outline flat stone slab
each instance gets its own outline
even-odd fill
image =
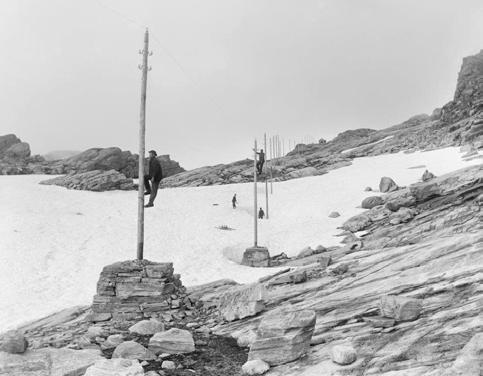
[[[218,309],[226,321],[232,321],[243,318],[256,315],[265,308],[266,289],[262,284],[258,283],[233,287],[221,295],[218,304]]]

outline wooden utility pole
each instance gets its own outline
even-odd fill
[[[139,181],[138,186],[138,215],[137,238],[137,260],[143,260],[144,238],[144,172],[145,150],[145,120],[146,98],[148,64],[149,42],[149,33],[147,28],[144,37],[144,50],[139,52],[143,54],[143,61],[142,66],[138,67],[142,70],[141,95],[140,117],[139,138],[139,152],[138,177]]]
[[[257,246],[258,240],[258,230],[257,225],[258,225],[257,194],[257,170],[256,166],[257,162],[257,142],[255,138],[254,145],[254,245],[255,249],[258,245]]]
[[[269,138],[270,154],[270,184],[271,194],[273,194],[273,182],[272,165],[272,160],[273,156],[272,149],[272,138]]]
[[[267,161],[265,161],[265,172],[266,170],[265,177],[265,188],[266,208],[266,219],[269,219],[269,212],[268,193],[268,181],[267,176],[268,168]],[[265,154],[267,157],[267,141],[266,132],[264,135],[264,148]]]

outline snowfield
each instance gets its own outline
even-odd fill
[[[0,331],[70,306],[90,303],[95,292],[97,279],[103,266],[118,261],[136,258],[137,192],[108,192],[100,193],[68,190],[64,188],[37,184],[47,176],[25,176],[0,176],[0,197]],[[244,249],[253,244],[253,184],[232,185],[192,188],[167,189],[159,191],[154,207],[145,211],[145,258],[154,261],[171,261],[185,285],[199,284],[222,278],[232,278],[239,282],[251,282],[276,270],[267,268],[257,269],[241,266],[231,260],[240,259]],[[463,161],[456,147],[427,152],[403,153],[356,159],[353,164],[321,176],[274,183],[274,194],[270,195],[269,220],[259,221],[259,244],[268,247],[272,255],[285,252],[289,255],[295,255],[306,246],[335,245],[339,242],[337,227],[350,217],[362,211],[358,206],[365,197],[379,193],[363,191],[367,185],[376,190],[381,176],[391,176],[401,187],[418,181],[426,168],[437,176],[472,164],[479,164],[482,160]],[[259,205],[265,209],[264,184],[259,184]],[[240,206],[235,210],[231,208],[231,198],[236,192]],[[342,215],[336,219],[327,217],[331,211],[337,211]],[[216,229],[224,224],[236,230],[230,231]],[[410,168],[423,165],[427,167]]]

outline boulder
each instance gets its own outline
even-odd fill
[[[415,197],[411,195],[406,194],[406,195],[394,197],[390,197],[386,198],[386,200],[385,207],[389,210],[393,212],[399,211],[398,210],[402,207],[410,207],[414,205],[415,205],[416,201]]]
[[[11,354],[6,352],[0,351],[0,375],[5,376],[61,376],[70,375],[75,376],[80,375],[84,375],[85,371],[97,361],[103,359],[102,354],[98,349],[75,350],[63,348],[59,349],[49,347],[35,350],[29,350],[22,354]]]
[[[379,184],[379,188],[380,192],[384,193],[389,192],[396,191],[398,188],[397,184],[394,181],[394,180],[389,177],[382,177]]]
[[[252,247],[245,250],[242,260],[241,264],[243,265],[255,267],[268,267],[269,265],[270,257],[268,249],[264,247]]]
[[[21,331],[16,330],[12,330],[5,333],[0,339],[0,351],[2,351],[13,354],[20,354],[25,352],[27,348],[28,344],[26,339],[24,335]]]
[[[320,138],[318,142],[320,144],[325,144],[327,141],[325,139],[321,138]]]
[[[265,308],[266,289],[261,283],[254,283],[252,284],[239,286],[235,286],[229,289],[220,296],[218,303],[218,309],[225,320],[232,321],[256,315]]]
[[[106,349],[111,349],[115,348],[124,341],[124,340],[121,334],[114,334],[116,335],[111,335],[107,337],[107,338],[101,345],[101,349],[105,350]]]
[[[238,335],[237,340],[237,345],[240,347],[250,347],[253,342],[257,339],[257,335],[255,331],[251,329],[249,329],[249,330]]]
[[[384,201],[382,197],[378,196],[372,196],[365,198],[362,202],[361,206],[365,209],[371,209],[376,206],[378,206],[384,204]]]
[[[432,179],[436,177],[435,175],[427,170],[426,169],[422,176],[422,181],[425,182]]]
[[[104,359],[98,361],[92,366],[88,368],[84,376],[143,376],[144,372],[143,368],[137,360],[121,359]]]
[[[322,246],[318,246],[315,250],[310,247],[307,247],[300,251],[296,258],[303,258],[324,252],[326,250],[324,247],[320,248]]]
[[[306,354],[309,348],[315,325],[316,317],[314,310],[302,310],[294,311],[289,307],[285,307],[271,312],[264,316],[257,330],[257,340],[251,345],[248,360],[253,360],[260,359],[273,366],[293,361]]]
[[[134,341],[126,341],[119,344],[115,349],[112,355],[112,358],[119,358],[135,360],[151,360],[156,359],[156,356],[149,350],[140,344]]]
[[[265,373],[269,370],[270,366],[265,362],[264,361],[259,359],[254,359],[256,360],[250,360],[243,364],[242,369],[243,374],[250,375],[260,375]]]
[[[417,202],[424,202],[438,196],[442,195],[442,190],[440,186],[436,183],[430,182],[426,182],[422,183],[416,184],[410,186],[410,191],[412,196],[414,196]]]
[[[132,333],[140,335],[154,335],[155,333],[164,331],[164,324],[161,322],[157,320],[153,319],[149,320],[143,320],[139,322],[138,322],[129,328],[129,332]]]
[[[21,142],[21,141],[16,135],[12,134],[6,134],[8,135],[0,136],[0,157],[4,156],[6,150],[10,148],[12,146]]]
[[[100,326],[97,326],[93,325],[89,327],[86,334],[87,338],[91,339],[95,339],[96,337],[100,337],[105,335],[106,332],[104,328]]]
[[[173,328],[167,331],[157,333],[149,340],[149,349],[155,353],[158,354],[162,353],[173,354],[190,353],[195,351],[195,347],[194,342],[192,335],[189,331],[177,328]]]
[[[347,365],[353,363],[357,358],[356,352],[352,346],[346,345],[336,345],[331,348],[330,354],[331,360],[335,363],[342,365]]]
[[[176,367],[175,363],[172,361],[166,360],[162,362],[161,367],[164,369],[175,369]]]
[[[350,219],[343,223],[343,224],[341,228],[351,232],[357,232],[366,229],[372,222],[372,221],[368,216],[364,214],[360,214],[350,218]]]
[[[413,321],[417,319],[420,315],[422,310],[422,304],[421,300],[401,296],[391,295],[386,295],[381,297],[380,304],[379,303],[380,312],[383,317],[392,318],[398,322],[409,321]]]
[[[368,186],[363,190],[367,192],[372,191],[372,188]]]
[[[336,211],[334,211],[330,213],[329,216],[331,218],[336,218],[340,216],[340,213]]]

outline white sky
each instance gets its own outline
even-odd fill
[[[251,156],[253,137],[261,138],[265,132],[299,140],[306,136],[331,138],[343,130],[360,127],[383,128],[400,122],[418,113],[428,112],[452,99],[462,58],[483,49],[483,1],[479,0],[202,0],[151,1],[102,0],[0,0],[0,134],[14,133],[30,144],[34,154],[55,150],[82,150],[92,147],[116,146],[136,152],[137,146],[140,88],[139,51],[142,46],[144,25],[152,31],[150,64],[153,68],[148,77],[147,147],[169,154],[187,168],[236,160]]]

